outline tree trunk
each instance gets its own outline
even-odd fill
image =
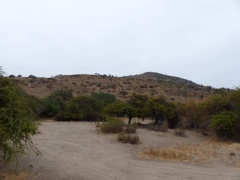
[[[132,117],[130,116],[128,121],[128,125],[132,124],[131,123]]]

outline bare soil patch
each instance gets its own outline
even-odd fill
[[[42,153],[42,156],[36,156],[32,154],[22,156],[19,160],[19,179],[48,179],[55,180],[64,179],[110,180],[114,179],[119,180],[130,180],[139,179],[143,180],[168,179],[179,180],[192,179],[227,180],[225,179],[240,180],[240,168],[230,160],[230,158],[239,160],[239,144],[212,143],[193,132],[187,132],[187,137],[181,137],[175,136],[173,130],[165,133],[151,131],[144,129],[137,129],[137,135],[139,136],[141,143],[137,145],[125,144],[117,141],[117,135],[103,134],[96,130],[96,124],[84,122],[64,122],[44,121],[40,127],[41,134],[34,137],[33,141]],[[193,157],[186,161],[181,159],[174,158],[174,162],[169,159],[159,159],[159,152],[175,152],[176,154],[182,152],[189,153]],[[11,179],[11,173],[14,168],[14,164],[11,164],[7,167],[0,162],[0,179]],[[200,157],[205,157],[204,153],[211,155],[210,159],[195,161],[194,156],[196,154]],[[154,152],[152,157],[148,153],[152,150]],[[215,149],[218,154],[214,157]],[[230,156],[229,153],[235,153],[235,155]],[[164,157],[168,157],[167,153]],[[225,152],[222,155],[221,151]],[[156,150],[163,149],[161,151]]]

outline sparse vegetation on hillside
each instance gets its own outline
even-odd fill
[[[38,78],[34,76],[27,78],[18,77],[17,82],[21,87],[31,94],[35,93],[39,90],[50,93],[46,98],[46,93],[43,99],[36,99],[32,101],[34,112],[41,117],[57,117],[58,120],[80,120],[95,121],[98,119],[103,119],[107,115],[121,117],[128,117],[128,124],[131,124],[132,118],[153,119],[153,123],[156,127],[151,128],[160,130],[165,125],[164,129],[180,127],[187,128],[193,128],[205,134],[209,134],[208,132],[215,132],[218,136],[231,137],[235,139],[239,133],[239,90],[221,89],[217,90],[209,86],[205,87],[183,79],[163,75],[155,73],[146,73],[140,76],[124,77],[120,78],[106,75],[88,75],[58,76],[51,78]],[[215,95],[216,92],[221,93]],[[43,90],[44,86],[47,89]]]
[[[168,101],[177,102],[186,102],[192,99],[199,101],[201,101],[213,95],[217,90],[211,87],[207,87],[191,83],[195,85],[194,86],[189,83],[182,83],[179,81],[171,80],[175,77],[170,77],[170,81],[156,80],[155,76],[149,76],[145,77],[145,75],[135,78],[135,76],[131,77],[118,77],[96,74],[98,75],[74,75],[68,76],[60,75],[53,78],[35,78],[27,78],[21,77],[15,78],[19,80],[18,84],[22,88],[28,93],[35,96],[39,97],[44,98],[52,93],[52,92],[64,89],[73,89],[73,96],[84,95],[89,95],[95,92],[111,93],[119,100],[127,101],[133,93],[140,93],[148,96],[157,97],[161,95],[165,96]],[[227,91],[223,89],[222,91]]]

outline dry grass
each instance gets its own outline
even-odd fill
[[[238,143],[231,143],[215,142],[210,141],[206,142],[197,144],[189,144],[172,147],[165,147],[157,149],[151,149],[139,154],[139,157],[147,159],[161,160],[168,161],[174,161],[195,162],[205,162],[219,160],[237,167],[240,167],[240,144]]]
[[[29,179],[33,179],[33,176],[29,174],[25,173],[21,173],[16,175],[14,174],[10,175],[8,174],[4,175],[1,177],[0,178],[3,180],[22,180]]]
[[[127,134],[122,133],[118,135],[118,141],[119,141],[123,143],[137,144],[141,141],[139,141],[139,137],[137,135]]]
[[[33,79],[24,77],[19,77],[15,78],[21,88],[29,94],[34,95],[38,97],[44,97],[48,96],[52,92],[57,90],[66,89],[73,89],[73,95],[76,96],[80,94],[83,95],[88,95],[92,92],[100,92],[98,91],[106,92],[110,92],[115,95],[118,99],[123,100],[127,100],[132,93],[142,93],[149,96],[157,97],[160,95],[164,95],[169,101],[180,102],[187,102],[190,98],[199,101],[204,100],[198,97],[203,94],[205,98],[209,97],[214,94],[204,89],[197,89],[191,88],[187,86],[183,86],[184,88],[184,92],[188,92],[186,97],[182,96],[183,92],[180,89],[178,84],[174,84],[165,82],[152,81],[147,79],[131,79],[123,77],[103,77],[95,75],[74,75],[72,76],[59,76],[52,78],[37,78]],[[119,92],[125,91],[127,93],[125,97]],[[79,85],[81,87],[79,90]]]

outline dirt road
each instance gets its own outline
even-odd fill
[[[204,140],[196,134],[186,138],[177,137],[170,133],[155,132],[138,128],[138,134],[142,143],[137,145],[124,144],[117,142],[117,135],[106,135],[96,131],[96,127],[94,123],[80,122],[58,122],[48,121],[42,123],[40,127],[41,133],[32,139],[43,155],[35,157],[32,153],[30,156],[24,156],[20,158],[19,171],[23,179],[46,179],[57,180],[61,179],[84,180],[155,180],[163,179],[182,180],[190,179],[228,180],[240,180],[240,168],[228,166],[217,162],[211,162],[203,164],[197,164],[186,162],[174,162],[147,160],[139,158],[137,154],[147,149],[186,143],[200,142]],[[2,179],[6,178],[6,174]]]

